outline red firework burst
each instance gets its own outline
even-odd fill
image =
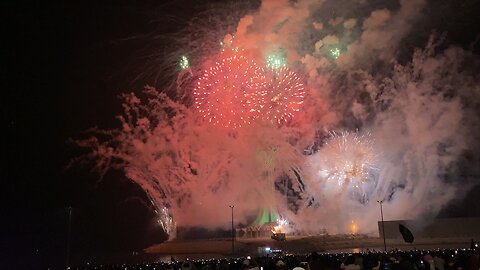
[[[202,75],[197,82],[193,92],[194,98],[194,104],[198,111],[211,123],[229,128],[237,128],[249,124],[254,115],[255,93],[261,88],[265,88],[265,77],[263,69],[258,66],[246,53],[232,51],[221,52],[217,60],[209,67],[205,69]]]
[[[280,125],[290,121],[297,113],[300,110],[305,98],[305,87],[299,76],[294,72],[285,67],[283,67],[277,70],[273,70],[271,74],[270,79],[267,83],[265,88],[258,92],[259,97],[257,101],[259,109],[262,119],[276,123]]]

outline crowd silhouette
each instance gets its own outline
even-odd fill
[[[243,270],[247,269],[256,270],[334,270],[338,269],[343,270],[401,270],[405,269],[414,270],[480,270],[480,253],[478,247],[466,249],[447,249],[402,251],[394,250],[387,252],[368,251],[361,253],[320,253],[314,252],[310,254],[296,255],[291,254],[273,255],[258,257],[244,257],[225,259],[210,259],[177,261],[172,257],[170,261],[129,265],[124,264],[114,265],[98,265],[92,264],[76,267],[72,267],[67,269],[88,270],[92,269],[101,270],[155,270],[159,269],[174,270]]]

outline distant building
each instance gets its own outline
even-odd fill
[[[247,225],[240,224],[236,224],[235,229],[235,238],[270,238],[274,229],[277,224],[278,214],[276,211],[267,209],[260,209],[256,217],[254,216],[250,218]],[[231,238],[231,228],[224,228],[208,229],[200,227],[176,227],[176,239],[184,240],[203,239],[208,239]]]
[[[399,224],[403,225],[411,231],[415,238],[450,238],[457,237],[478,239],[480,236],[480,218],[450,218],[448,219],[420,220],[402,220],[386,221],[384,222],[385,232],[385,238],[390,239],[402,239],[399,229]],[[383,237],[382,223],[380,220],[378,223],[379,232],[379,236]]]
[[[271,238],[273,228],[277,225],[277,219],[278,214],[273,210],[264,209],[259,212],[257,216],[253,222],[246,226],[240,226],[237,230],[237,236],[240,238]]]

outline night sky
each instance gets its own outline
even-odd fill
[[[141,189],[129,181],[121,172],[111,171],[101,181],[98,174],[91,171],[91,164],[76,164],[66,169],[71,160],[84,153],[68,140],[82,137],[90,127],[114,128],[119,125],[114,116],[121,112],[121,105],[117,97],[121,92],[141,90],[145,84],[161,84],[149,75],[139,76],[143,69],[152,70],[154,64],[144,61],[145,52],[168,50],[170,44],[167,37],[179,32],[193,15],[208,8],[204,1],[175,1],[77,1],[61,4],[46,3],[27,5],[12,3],[1,3],[2,22],[1,63],[2,84],[1,105],[2,132],[1,149],[2,160],[0,174],[1,188],[0,261],[10,263],[24,257],[33,262],[62,264],[64,260],[68,219],[67,207],[72,206],[72,261],[81,261],[85,258],[132,252],[164,240],[165,236],[153,220],[154,216]],[[480,4],[476,1],[452,1],[435,1],[427,12],[439,15],[424,24],[434,24],[439,32],[448,31],[448,41],[467,48],[477,38],[474,52],[479,54],[478,33]],[[454,203],[439,214],[443,217],[462,216],[480,216],[480,205],[477,199],[480,192],[478,184],[464,199]]]
[[[50,261],[60,265],[64,262],[68,219],[66,206],[73,206],[72,225],[72,253],[96,256],[111,252],[130,252],[164,240],[164,234],[153,223],[153,212],[145,206],[146,199],[141,190],[119,173],[109,173],[100,181],[98,173],[91,172],[91,166],[75,164],[71,169],[67,169],[70,160],[82,154],[68,139],[81,137],[87,129],[95,126],[114,127],[118,124],[113,116],[120,112],[121,107],[117,97],[121,93],[144,85],[149,82],[133,82],[136,75],[127,73],[140,68],[131,65],[141,62],[135,56],[148,41],[151,32],[156,31],[165,34],[177,31],[185,22],[183,16],[189,16],[190,12],[184,9],[185,1],[177,1],[161,4],[157,1],[147,1],[134,5],[132,1],[114,1],[102,3],[95,1],[78,1],[70,4],[46,4],[28,5],[2,3],[2,27],[5,40],[2,44],[2,97],[1,116],[3,129],[1,177],[2,187],[1,257],[10,262],[16,259],[33,257],[32,261]],[[146,35],[146,38],[127,40],[136,35]]]

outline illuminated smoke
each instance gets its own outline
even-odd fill
[[[92,150],[89,157],[97,161],[97,167],[102,173],[112,167],[123,171],[127,177],[139,185],[154,203],[158,213],[167,208],[169,213],[162,216],[162,226],[168,231],[171,217],[178,226],[228,227],[230,218],[228,205],[234,204],[238,222],[245,222],[260,209],[274,209],[281,213],[297,230],[316,234],[324,229],[331,233],[353,232],[353,224],[359,233],[377,232],[376,222],[380,219],[378,200],[384,200],[385,220],[435,217],[447,204],[478,182],[479,140],[479,103],[478,78],[474,69],[479,58],[459,48],[440,45],[441,38],[432,36],[427,44],[419,43],[412,54],[405,46],[421,17],[426,0],[401,1],[396,9],[392,10],[380,3],[370,4],[366,1],[263,1],[257,10],[246,15],[228,27],[216,27],[211,35],[197,33],[212,33],[210,19],[203,22],[202,32],[195,28],[196,39],[188,40],[190,67],[183,74],[194,83],[177,83],[177,95],[168,96],[162,92],[148,87],[143,100],[135,94],[124,94],[124,113],[120,118],[121,128],[109,131],[98,130],[90,139],[76,141],[79,145]],[[265,63],[273,48],[285,50],[285,61],[273,57]],[[178,71],[178,57],[186,52],[176,53],[171,67]],[[331,130],[345,130],[345,133],[328,135]],[[236,27],[235,35],[226,35]],[[343,14],[338,17],[332,7]]]

